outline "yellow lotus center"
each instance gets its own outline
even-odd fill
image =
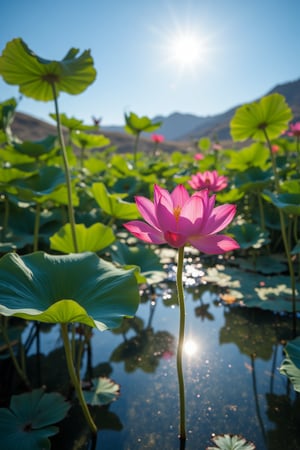
[[[178,221],[179,219],[179,218],[181,211],[182,208],[180,206],[176,206],[173,210],[173,213],[175,217],[175,220]]]

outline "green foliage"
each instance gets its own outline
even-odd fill
[[[51,448],[50,442],[48,438],[58,433],[59,429],[54,425],[65,417],[71,405],[58,393],[45,393],[43,389],[36,389],[31,392],[12,396],[9,408],[0,408],[0,437],[1,445],[7,450],[15,450],[21,448],[24,450],[43,450]]]
[[[142,116],[140,117],[131,111],[129,114],[125,114],[125,124],[126,122],[125,131],[130,134],[137,135],[141,133],[142,132],[152,132],[159,128],[161,126],[161,122],[155,122],[151,121],[151,119],[146,116]]]
[[[116,400],[120,393],[120,385],[114,382],[110,379],[105,377],[101,377],[92,379],[92,385],[89,390],[84,390],[83,392],[86,402],[91,405],[95,405],[99,406],[106,405]]]
[[[92,253],[70,254],[62,256],[49,255],[43,252],[37,252],[21,257],[16,254],[8,254],[0,259],[0,314],[7,316],[15,316],[30,320],[37,320],[42,322],[59,323],[79,322],[102,330],[119,326],[123,316],[130,316],[134,314],[139,304],[139,297],[138,288],[133,270],[118,269],[111,264],[102,260]],[[119,295],[123,292],[125,296]]]
[[[36,100],[43,101],[49,101],[58,96],[60,92],[65,92],[74,95],[82,93],[95,79],[96,72],[93,66],[93,61],[89,50],[84,51],[80,56],[76,57],[80,50],[72,47],[61,61],[53,61],[44,59],[36,55],[21,38],[17,38],[7,43],[0,59],[0,73],[5,81],[9,84],[18,85],[21,93]],[[53,88],[55,86],[55,95]]]
[[[95,252],[102,250],[112,244],[115,240],[115,236],[112,228],[99,223],[97,223],[87,228],[84,224],[77,224],[75,225],[77,240],[78,252],[84,252],[88,251]],[[50,248],[63,253],[70,253],[74,252],[74,246],[70,224],[66,224],[56,233],[50,238]]]
[[[255,140],[262,141],[266,141],[266,134],[270,140],[277,138],[288,128],[288,123],[292,118],[292,113],[286,102],[284,97],[277,93],[275,93],[264,97],[257,102],[253,102],[242,106],[237,109],[234,116],[231,121],[230,125],[231,131],[231,135],[234,141],[243,141],[251,138]]]
[[[260,143],[253,143],[253,144],[238,151],[231,150],[228,154],[230,158],[226,168],[239,171],[244,171],[250,168],[258,167],[262,170],[268,169],[270,165],[268,160],[269,158],[269,150],[264,146]]]
[[[135,219],[140,216],[135,203],[130,203],[125,201],[121,199],[119,194],[109,194],[105,187],[103,183],[94,183],[92,186],[92,191],[95,199],[98,204],[103,211],[110,216],[116,219],[130,220]]]

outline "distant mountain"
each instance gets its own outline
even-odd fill
[[[190,142],[205,137],[215,138],[221,141],[231,141],[229,124],[236,110],[241,105],[238,105],[223,113],[211,116],[204,117],[188,114],[174,113],[167,117],[159,116],[154,118],[163,122],[163,125],[157,132],[165,135],[166,139],[185,141]],[[300,120],[300,78],[296,81],[278,85],[264,95],[268,95],[276,92],[284,96],[294,115],[294,120]]]
[[[44,139],[49,135],[56,135],[57,133],[56,126],[24,113],[20,112],[16,112],[12,126],[12,130],[15,136],[24,141],[36,141]],[[100,127],[99,134],[103,134],[111,140],[111,146],[115,146],[117,151],[121,153],[129,153],[133,151],[134,145],[134,136],[124,133],[126,132],[111,131],[107,131],[101,128]],[[178,141],[176,142],[167,141],[160,144],[160,148],[165,152],[182,151],[186,151],[186,144]],[[149,137],[147,138],[141,137],[139,147],[140,151],[151,153],[154,147],[154,144]]]

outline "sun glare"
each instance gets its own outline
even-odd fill
[[[200,61],[202,56],[202,52],[200,40],[194,35],[190,34],[179,34],[171,38],[168,45],[169,57],[170,61],[184,68],[194,68]]]

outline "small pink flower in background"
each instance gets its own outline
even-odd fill
[[[236,205],[226,204],[215,207],[215,196],[209,196],[208,190],[197,192],[190,196],[184,185],[179,185],[170,193],[165,189],[155,185],[154,188],[154,203],[145,197],[137,196],[135,200],[139,211],[146,222],[140,221],[134,221],[128,222],[123,226],[135,236],[145,242],[155,244],[168,244],[172,247],[179,248],[189,244],[202,252],[209,254],[221,254],[239,248],[239,244],[235,240],[228,236],[218,233],[226,227],[233,219],[236,212]]]
[[[296,122],[296,123],[290,125],[289,129],[286,134],[289,136],[300,137],[300,122]]]
[[[271,146],[271,149],[272,153],[278,153],[280,149],[280,147],[278,145],[274,144]]]
[[[211,171],[206,171],[202,173],[198,173],[194,175],[192,175],[191,180],[188,180],[189,185],[194,189],[197,190],[207,189],[211,192],[217,192],[227,187],[228,183],[228,178],[224,176],[218,175],[217,170]]]
[[[197,153],[194,155],[194,159],[198,161],[201,160],[205,159],[204,158],[204,155],[201,153]]]
[[[213,149],[213,150],[217,151],[222,150],[223,147],[219,144],[215,143],[214,143],[212,147]]]
[[[162,143],[164,140],[164,136],[160,134],[152,134],[151,137],[152,141],[157,144]]]

